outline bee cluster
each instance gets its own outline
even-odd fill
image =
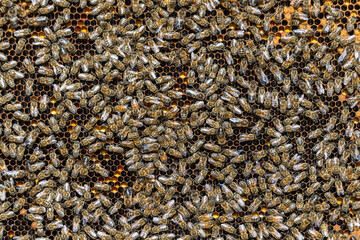
[[[231,240],[236,239],[282,239],[291,240],[314,239],[356,239],[350,234],[360,226],[360,160],[359,102],[360,46],[357,14],[360,6],[355,0],[294,0],[290,1],[258,0],[1,0],[0,8],[0,239],[28,240],[139,239],[157,240],[176,239],[180,240],[201,239]]]

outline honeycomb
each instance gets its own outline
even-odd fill
[[[356,0],[349,1],[295,0],[291,1],[261,0],[202,1],[198,0],[90,1],[83,0],[29,1],[3,0],[0,9],[0,23],[2,31],[0,50],[1,55],[0,96],[1,131],[0,239],[281,239],[358,239],[359,159],[360,120],[357,70],[359,45],[358,15],[360,7]],[[305,45],[286,68],[276,58],[276,49],[283,62],[289,60],[286,47],[293,53],[302,39],[309,48],[319,46],[307,54]],[[330,94],[328,83],[341,79],[339,90]],[[231,54],[242,50],[239,45],[233,46],[234,39],[245,44],[245,53]],[[260,67],[269,82],[263,84],[257,72]],[[261,64],[260,57],[271,49],[270,58]],[[282,80],[278,80],[272,69],[278,65]],[[305,112],[296,111],[294,95],[300,98],[297,103]],[[321,65],[326,53],[332,56],[327,65]],[[256,86],[254,102],[250,100],[253,82]],[[357,75],[347,84],[343,83],[350,73]],[[284,97],[290,106],[283,110],[281,101]],[[292,69],[296,70],[300,80],[293,81]],[[260,89],[269,94],[260,102]],[[295,36],[295,42],[286,43],[286,38]],[[318,55],[320,46],[327,46],[322,55]],[[183,44],[190,33],[197,36]],[[353,65],[346,69],[344,64],[353,59]],[[301,31],[311,31],[310,36],[301,36]],[[304,178],[297,183],[293,183],[302,173]],[[18,36],[21,30],[28,31],[24,36]],[[339,26],[342,30],[330,37]],[[34,71],[29,70],[28,64],[34,65]],[[321,130],[319,136],[313,137],[317,130]],[[289,80],[289,90],[283,84]],[[340,139],[345,143],[342,152]],[[337,119],[330,128],[331,119]],[[331,30],[324,31],[328,23]],[[195,148],[201,139],[204,143]],[[256,59],[251,63],[251,53]],[[258,131],[253,127],[263,125]],[[75,144],[80,144],[77,154]],[[45,56],[50,58],[38,63]],[[337,60],[345,55],[345,61]],[[294,123],[283,124],[288,120]]]

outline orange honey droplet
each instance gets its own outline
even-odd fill
[[[186,77],[186,73],[185,72],[181,72],[180,74],[180,78],[184,78],[183,79]]]
[[[265,213],[267,212],[268,208],[264,206],[264,207],[261,208],[261,211]]]
[[[70,124],[71,126],[75,127],[77,124],[78,123],[74,120],[72,120]]]

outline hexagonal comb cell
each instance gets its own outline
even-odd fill
[[[133,0],[21,1],[5,0],[0,3],[0,223],[0,239],[211,239],[358,239],[359,215],[359,158],[360,133],[359,90],[360,59],[358,5],[355,0],[336,1],[310,0],[277,1],[273,0]]]

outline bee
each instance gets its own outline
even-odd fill
[[[347,89],[349,93],[351,94],[351,92],[349,92],[349,89],[352,88],[352,85],[348,83],[351,83],[353,78],[353,75],[351,71],[349,70],[345,72],[345,74],[343,82],[345,86],[348,86]]]
[[[329,5],[325,5],[324,7],[324,11],[336,19],[342,18],[343,17],[343,13],[339,10],[334,8]]]
[[[191,33],[189,34],[183,38],[180,42],[183,46],[185,46],[189,44],[195,37],[196,35],[193,33]]]
[[[209,45],[207,49],[209,49],[207,50],[211,52],[218,51],[219,51],[223,49],[225,45],[223,43],[219,42],[212,44]]]
[[[21,161],[23,159],[25,152],[25,147],[21,145],[19,145],[17,149],[16,155],[16,159],[19,161]]]
[[[299,137],[296,139],[297,148],[297,152],[300,154],[303,154],[305,151],[304,142],[303,138]]]
[[[349,116],[349,107],[345,106],[345,108],[344,106],[341,112],[340,121],[340,122],[344,124],[347,123]]]
[[[346,130],[345,132],[345,136],[349,137],[350,138],[353,136],[355,124],[353,121],[349,121],[347,124]],[[334,134],[336,134],[335,132]],[[337,136],[338,138],[338,135]]]
[[[276,228],[272,226],[269,226],[268,228],[269,234],[275,238],[276,239],[281,239],[282,235],[282,234],[278,232]]]
[[[14,117],[20,120],[24,121],[28,121],[30,120],[30,116],[20,111],[15,111],[14,113]]]
[[[77,125],[72,129],[72,131],[70,135],[70,140],[74,142],[75,141],[77,140],[79,135],[81,131],[81,126]]]
[[[85,232],[90,238],[95,239],[97,238],[97,234],[96,234],[95,230],[88,225],[84,227],[84,230]]]
[[[270,115],[271,115],[269,110],[263,109],[256,109],[254,112],[254,114],[261,118],[265,119],[266,120],[270,120]]]
[[[265,32],[269,32],[270,30],[270,21],[271,17],[270,14],[265,14],[264,17],[264,24],[263,22],[264,26],[263,24],[264,30]]]
[[[24,58],[23,63],[23,64],[27,71],[31,74],[35,73],[35,68],[33,64],[28,58]]]
[[[21,37],[17,43],[15,50],[16,55],[17,54],[20,54],[23,50],[25,46],[26,42],[26,39],[22,38]]]
[[[190,179],[186,179],[181,191],[181,194],[184,195],[190,190],[192,184],[192,180]]]
[[[10,48],[10,43],[6,41],[2,41],[1,43],[0,41],[0,50],[5,50]]]
[[[240,224],[242,225],[239,225],[239,230],[241,239],[248,239],[248,234],[246,228],[244,224]]]
[[[8,211],[0,214],[0,219],[1,221],[5,221],[14,217],[15,217],[15,215],[14,211]]]
[[[262,130],[264,126],[264,122],[265,121],[261,120],[257,122],[256,125],[253,126],[251,130],[251,132],[255,134],[255,135],[259,135]]]
[[[305,116],[309,118],[316,123],[318,123],[318,120],[319,116],[318,111],[316,111],[306,110],[305,112]]]
[[[314,1],[313,2],[313,8],[312,8],[310,13],[312,17],[313,17],[317,18],[321,10],[321,5],[320,0],[316,0]]]
[[[247,119],[235,118],[230,118],[229,120],[232,125],[232,126],[239,127],[246,127],[250,124],[249,123]]]
[[[64,103],[67,108],[72,114],[76,114],[77,110],[77,109],[74,103],[69,99],[65,99],[64,102]]]
[[[67,112],[66,112],[62,114],[60,118],[58,123],[59,127],[61,127],[63,129],[65,128],[68,118],[69,120],[70,114]]]
[[[242,142],[251,141],[255,140],[256,135],[254,134],[243,134],[239,136],[239,141]]]
[[[249,103],[254,103],[255,101],[256,96],[256,92],[258,87],[257,83],[255,81],[251,81],[249,85],[248,91],[247,91]]]
[[[322,129],[317,129],[308,133],[308,138],[311,139],[317,138],[323,133]]]
[[[60,128],[56,119],[57,118],[51,117],[50,116],[49,123],[51,128],[54,133],[56,133],[60,132]]]
[[[249,29],[252,34],[254,37],[255,42],[260,42],[261,38],[261,36],[258,28],[254,26],[250,26]]]
[[[21,103],[17,103],[15,104],[9,104],[5,105],[4,109],[6,110],[4,111],[16,111],[21,109],[22,108],[22,104]]]
[[[328,18],[327,18],[326,22],[322,30],[323,32],[327,33],[331,32],[331,30],[335,24],[334,20],[332,20],[334,19],[330,17]]]
[[[257,102],[263,104],[264,104],[266,95],[266,91],[264,87],[260,87],[258,91],[258,95]]]
[[[325,67],[332,59],[333,58],[332,54],[328,53],[329,54],[325,54],[325,56],[320,60],[319,64],[321,67]]]
[[[257,194],[258,192],[257,184],[257,180],[256,178],[252,178],[252,179],[247,180],[247,183],[250,189],[250,190],[253,194]]]
[[[289,93],[290,92],[291,84],[291,79],[289,77],[285,77],[284,80],[284,84],[282,88],[282,89],[285,93]]]
[[[127,206],[131,206],[133,204],[132,189],[129,188],[125,190],[124,195],[124,205]]]
[[[355,40],[355,36],[353,35],[351,36],[346,37],[342,37],[340,38],[340,42],[339,42],[341,46],[346,46],[354,42]]]
[[[111,187],[107,184],[101,183],[95,183],[94,186],[95,189],[99,191],[110,191]]]
[[[13,211],[16,213],[21,210],[26,202],[25,198],[21,198],[17,199],[14,203],[13,207]]]
[[[45,63],[49,62],[50,58],[51,58],[50,54],[46,54],[42,55],[43,56],[37,58],[34,63],[36,65],[41,65]]]

